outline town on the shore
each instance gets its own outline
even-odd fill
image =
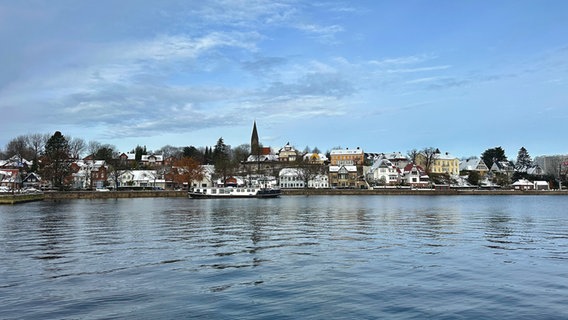
[[[128,152],[120,152],[113,145],[92,141],[86,143],[83,139],[67,137],[58,131],[53,134],[27,134],[12,139],[0,153],[0,192],[38,192],[42,190],[86,190],[101,191],[124,190],[189,190],[196,187],[249,186],[262,184],[283,189],[329,188],[360,189],[395,188],[422,189],[488,189],[549,190],[565,188],[568,184],[568,155],[549,155],[532,158],[524,147],[519,148],[516,159],[509,159],[501,147],[493,147],[482,152],[479,157],[459,158],[446,151],[431,147],[409,150],[405,152],[372,152],[358,148],[338,148],[322,153],[318,148],[299,150],[289,143],[277,148],[262,145],[258,137],[256,120],[253,125],[250,143],[234,147],[225,144],[221,137],[213,147],[175,147],[168,145],[154,152],[148,151],[142,146],[137,146]]]

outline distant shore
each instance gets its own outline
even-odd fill
[[[376,189],[372,190],[364,189],[282,189],[282,196],[322,195],[405,195],[428,196],[453,195],[561,195],[568,196],[568,190],[558,191],[531,190],[527,191],[511,190],[462,190],[456,189],[444,190],[422,189]],[[48,192],[44,193],[44,200],[87,199],[124,198],[137,198],[160,197],[176,198],[188,196],[186,191],[173,191],[167,190],[155,191],[150,190],[146,191],[115,191],[103,192],[81,191],[53,192]]]
[[[568,196],[568,190],[559,191],[557,190],[529,190],[525,191],[515,190],[471,190],[455,189],[445,190],[423,189],[407,189],[388,188],[371,190],[365,189],[282,189],[282,196],[331,195],[339,195],[343,196],[354,195],[398,195],[427,196],[450,196],[455,195],[482,196],[517,195],[549,195]],[[104,192],[82,191],[46,192],[41,194],[29,195],[4,195],[0,196],[0,204],[15,204],[34,201],[54,201],[78,199],[107,199],[130,198],[150,198],[154,197],[167,198],[179,198],[188,197],[187,191],[171,191],[167,190],[157,191],[147,190],[149,191],[114,191]]]
[[[464,189],[434,190],[436,189],[410,189],[386,188],[384,189],[307,189],[289,189],[281,191],[285,195],[415,195],[420,196],[459,195],[564,195],[568,195],[568,190],[559,191],[553,190],[528,190],[524,191],[518,190],[500,190]]]

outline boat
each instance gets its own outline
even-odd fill
[[[200,188],[196,188],[188,192],[189,198],[275,198],[280,196],[282,190],[275,188],[253,187],[204,187]]]

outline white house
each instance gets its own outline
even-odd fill
[[[285,168],[279,171],[279,184],[280,188],[304,188],[305,184],[303,179],[301,175],[300,168]],[[308,182],[308,188],[329,188],[329,180],[327,175],[323,174],[320,174],[311,179]]]
[[[138,188],[159,187],[164,187],[165,183],[164,179],[160,179],[160,178],[155,170],[127,170],[120,175],[118,179],[119,183],[119,187],[134,187]],[[113,185],[113,181],[109,181],[111,185]]]
[[[534,186],[535,190],[550,190],[550,187],[548,182],[546,181],[534,181]]]
[[[526,179],[520,179],[512,184],[511,186],[516,190],[534,190],[535,186],[534,183]]]
[[[422,188],[428,187],[430,182],[429,177],[421,166],[416,165],[411,162],[404,167],[401,180],[404,183],[413,187]]]
[[[192,183],[192,187],[194,188],[203,187],[201,188],[208,187],[213,187],[214,184],[213,177],[215,170],[214,166],[212,165],[202,165],[203,171],[204,174],[202,179],[198,181],[193,181]]]
[[[400,169],[395,166],[390,160],[384,158],[375,162],[371,167],[366,175],[367,181],[373,184],[388,185],[395,185],[400,183],[401,173]]]

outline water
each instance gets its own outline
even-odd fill
[[[5,319],[357,319],[568,319],[568,196],[310,196],[284,197],[277,199],[240,199],[200,200],[163,198],[143,199],[76,200],[65,202],[38,202],[0,208],[0,318]]]

